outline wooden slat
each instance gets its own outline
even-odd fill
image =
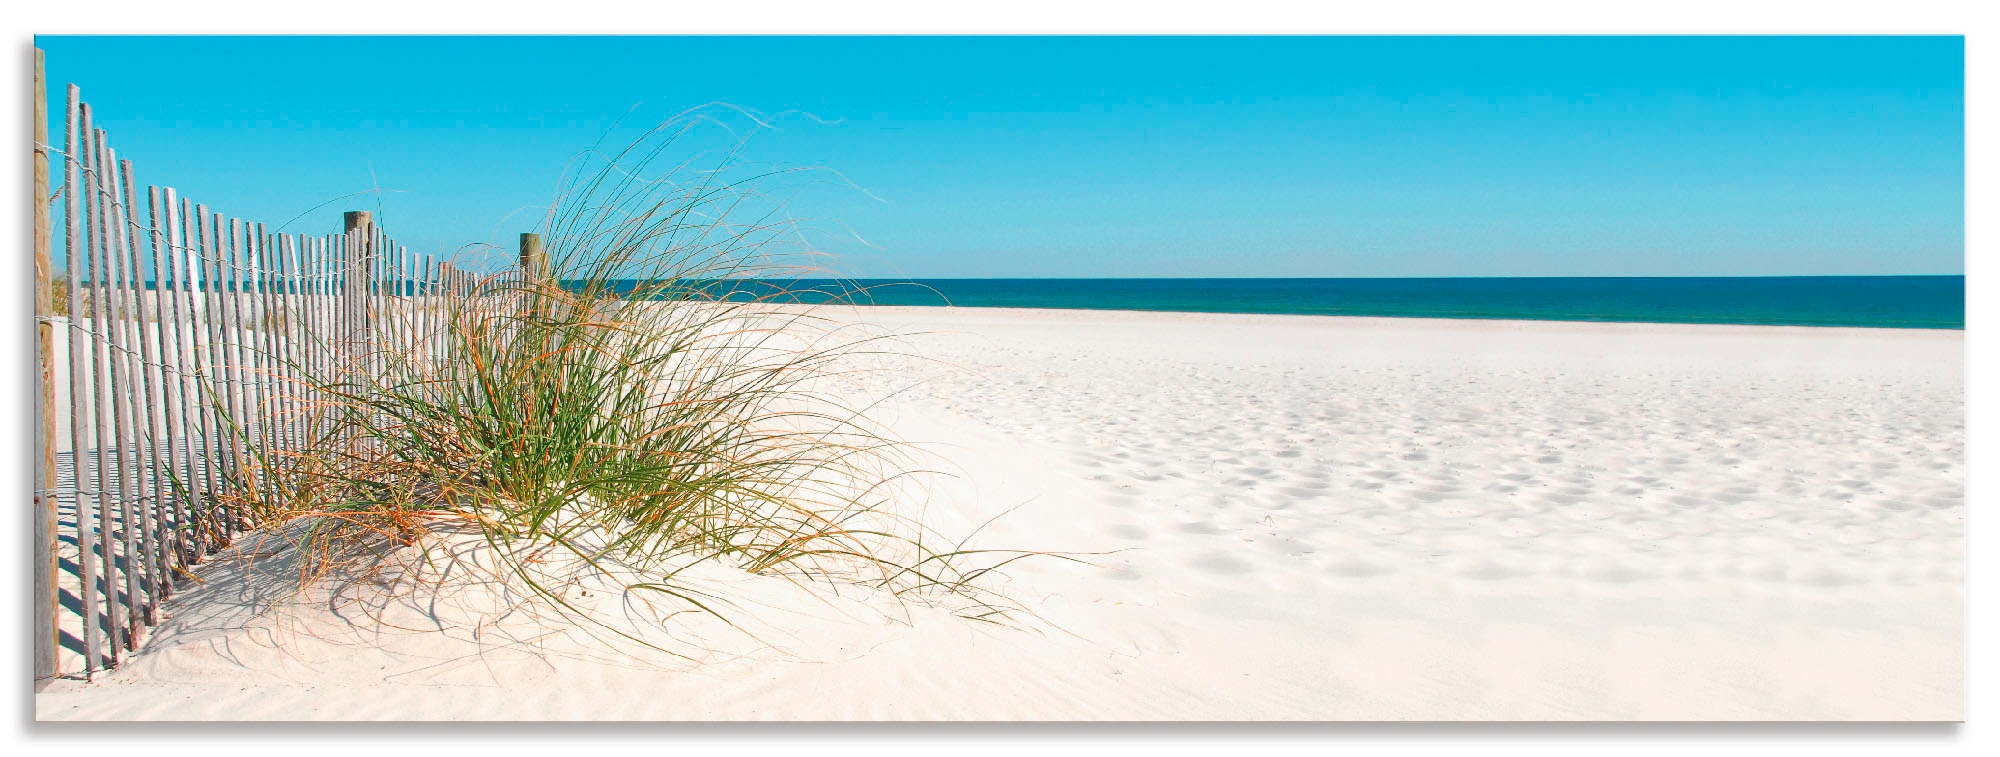
[[[419,352],[422,357],[423,370],[427,372],[431,371],[431,358],[437,345],[435,324],[436,320],[434,308],[434,277],[435,267],[429,259],[419,256],[418,264],[417,309],[418,314]]]
[[[331,273],[331,236],[321,235],[312,239],[312,295],[309,325],[312,334],[311,341],[310,371],[315,386],[321,385],[328,377],[327,365],[330,361],[333,347],[330,325],[331,292],[333,285]],[[312,432],[316,438],[329,430],[326,421],[331,409],[325,404],[316,404],[312,417],[314,425]],[[317,403],[328,399],[322,393],[313,397]]]
[[[226,494],[230,448],[224,437],[227,432],[222,414],[227,410],[227,375],[224,369],[224,351],[220,343],[224,328],[222,314],[223,298],[222,259],[219,217],[202,205],[196,205],[194,215],[198,244],[200,287],[197,291],[202,328],[198,330],[204,342],[201,349],[202,366],[198,383],[203,395],[202,424],[204,443],[204,475],[211,497],[209,512],[205,513],[212,542],[219,547],[227,544],[230,538],[227,522],[227,509],[218,498]]]
[[[404,292],[407,283],[405,269],[406,264],[400,247],[390,246],[389,253],[391,288],[390,292],[391,324],[392,337],[389,348],[392,364],[400,363],[409,329],[407,325],[408,313]]]
[[[167,262],[170,257],[163,222],[160,193],[158,187],[149,187],[147,201],[147,246],[153,285],[148,309],[154,326],[149,330],[147,361],[153,386],[149,391],[148,403],[154,417],[147,430],[156,436],[152,446],[154,531],[159,544],[156,559],[157,591],[162,602],[172,596],[178,557],[186,552],[176,539],[180,498],[174,484],[177,443],[176,413],[178,405],[173,389],[176,378],[172,366],[170,301],[172,294]],[[126,170],[128,205],[135,200],[131,196],[132,173]],[[157,391],[157,403],[152,400]]]
[[[243,440],[249,425],[243,370],[246,361],[242,348],[243,309],[242,231],[239,219],[225,218],[217,222],[226,224],[226,231],[219,230],[221,270],[222,300],[222,340],[228,425],[222,431],[229,448],[230,493],[239,496],[246,490],[249,477],[246,462],[247,453]],[[233,507],[229,510],[231,532],[235,530],[238,510]]]
[[[214,496],[217,489],[214,462],[213,400],[209,387],[212,339],[211,335],[210,298],[205,291],[210,282],[206,260],[206,235],[202,209],[182,197],[175,209],[186,246],[184,253],[186,323],[188,327],[187,358],[187,425],[198,434],[190,440],[190,482],[198,494],[192,498],[194,535],[197,555],[206,555],[217,543],[214,532]]]
[[[364,334],[366,341],[369,367],[365,377],[371,385],[381,374],[381,341],[379,332],[383,329],[382,285],[384,277],[382,261],[384,248],[379,227],[371,225],[367,229],[364,259],[368,275],[368,286],[365,292]]]
[[[129,336],[130,324],[121,215],[117,196],[116,157],[108,145],[106,132],[98,130],[100,190],[103,194],[101,230],[104,236],[106,312],[104,318],[108,340],[106,356],[111,374],[110,395],[112,455],[115,466],[118,527],[119,570],[124,580],[124,643],[126,651],[137,649],[136,632],[145,619],[143,576],[137,518],[137,456],[131,397],[135,388],[131,368]]]
[[[98,652],[99,607],[105,602],[98,590],[97,569],[92,547],[96,505],[95,495],[84,493],[94,475],[93,458],[84,453],[88,429],[94,426],[90,365],[85,356],[94,353],[92,335],[84,328],[83,310],[87,255],[85,222],[87,202],[84,179],[87,133],[80,130],[82,106],[77,86],[68,86],[65,129],[65,269],[69,294],[68,364],[73,503],[77,514],[77,542],[79,546],[80,597],[84,618],[83,636],[85,677],[100,667]]]
[[[278,267],[278,370],[278,395],[284,414],[280,420],[281,435],[277,453],[290,455],[298,442],[296,422],[298,418],[298,357],[294,335],[299,328],[294,319],[299,296],[294,291],[298,285],[298,246],[290,234],[279,234],[275,260]]]
[[[324,372],[322,362],[331,345],[325,339],[326,332],[323,315],[329,279],[326,273],[326,237],[308,238],[307,261],[309,295],[306,320],[307,372],[312,379],[312,387],[316,388]],[[315,391],[308,401],[314,403],[309,419],[312,425],[308,432],[316,437],[320,431],[320,421],[326,410],[318,403],[323,398]]]
[[[172,483],[176,446],[171,390],[173,379],[169,342],[169,287],[165,263],[168,256],[160,211],[159,188],[149,186],[147,198],[145,270],[151,275],[152,284],[145,310],[153,325],[145,331],[149,385],[148,406],[152,417],[147,430],[153,436],[151,461],[154,471],[152,491],[155,532],[160,545],[155,574],[160,582],[156,589],[163,602],[173,594],[173,558],[180,552],[174,543],[174,505],[179,500]],[[137,209],[131,192],[132,172],[128,166],[125,172],[128,208],[136,223]]]
[[[313,394],[311,381],[311,296],[312,278],[311,237],[301,234],[294,238],[291,264],[295,274],[295,324],[291,333],[299,417],[296,426],[299,436],[298,444],[301,450],[310,438],[310,423]]]
[[[170,380],[164,396],[169,417],[168,434],[178,443],[168,449],[172,459],[169,466],[179,491],[174,501],[176,566],[186,566],[199,555],[192,516],[201,511],[201,491],[195,479],[194,443],[195,437],[189,411],[189,380],[191,373],[189,354],[189,331],[192,327],[188,298],[188,253],[184,223],[179,211],[175,189],[165,188],[159,194],[162,213],[155,225],[165,232],[157,269],[168,288],[161,330],[165,336],[163,357]]]
[[[268,270],[266,262],[267,242],[262,224],[246,223],[244,229],[247,330],[239,335],[244,339],[246,390],[252,424],[250,459],[256,473],[255,497],[267,501],[271,493],[266,452],[273,444],[270,416],[269,350],[266,339],[269,335],[267,286]]]
[[[137,550],[133,568],[143,592],[138,603],[145,625],[155,624],[163,590],[159,559],[155,489],[158,476],[154,446],[153,420],[157,403],[150,374],[154,359],[146,338],[145,317],[145,285],[139,247],[138,228],[132,216],[133,187],[129,159],[112,162],[117,172],[113,188],[117,222],[116,233],[121,250],[120,263],[121,304],[124,318],[119,330],[125,341],[127,370],[126,429],[131,442],[120,447],[123,454],[131,454],[129,497],[134,518],[130,525]]]
[[[240,220],[216,216],[222,288],[221,329],[224,360],[222,375],[226,377],[224,388],[229,425],[221,430],[229,448],[227,470],[231,476],[224,482],[231,494],[239,496],[246,490],[249,474],[245,463],[246,453],[242,438],[247,431],[248,415],[244,394],[242,339],[242,246]],[[240,519],[239,507],[226,508],[226,530],[233,535],[237,532]]]
[[[286,424],[289,413],[286,366],[285,269],[283,262],[287,248],[284,235],[280,233],[268,233],[266,258],[267,270],[268,335],[266,341],[271,374],[267,378],[272,404],[269,409],[272,433],[272,447],[266,454],[276,472],[284,467],[284,454],[290,439]],[[286,484],[274,478],[274,492],[281,492]]]
[[[95,422],[95,433],[89,441],[89,451],[96,474],[94,501],[98,516],[97,539],[107,619],[106,635],[108,665],[116,665],[122,655],[125,621],[114,537],[112,508],[116,506],[110,456],[106,454],[105,445],[115,443],[111,410],[105,399],[117,390],[110,384],[107,325],[109,318],[106,282],[108,275],[103,204],[101,133],[91,129],[90,109],[85,104],[81,129],[90,142],[83,148],[89,162],[81,189],[87,196],[86,231],[89,254],[89,277],[92,384],[89,402]]]
[[[271,234],[263,223],[258,225],[260,260],[262,267],[262,311],[259,324],[263,328],[261,340],[265,374],[259,378],[264,389],[265,404],[262,412],[267,446],[262,455],[267,473],[268,497],[276,498],[279,491],[277,453],[282,447],[284,437],[281,419],[283,409],[279,335],[282,323],[279,293],[280,280],[277,264],[280,235]]]

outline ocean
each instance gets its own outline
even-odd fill
[[[800,280],[749,287],[749,291],[768,296],[767,286],[792,290],[783,298],[816,303],[839,299],[875,305],[990,307],[1451,318],[1954,329],[1964,329],[1964,276],[1837,276],[1831,277],[1361,278],[1095,279],[1042,279]]]

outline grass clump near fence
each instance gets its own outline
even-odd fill
[[[586,159],[546,221],[546,252],[523,276],[486,278],[437,296],[415,296],[411,309],[378,322],[365,350],[331,375],[309,375],[325,402],[290,409],[320,431],[294,453],[259,458],[255,481],[221,504],[296,548],[308,580],[414,560],[450,559],[451,549],[426,550],[432,534],[475,534],[505,573],[560,610],[571,606],[553,564],[617,579],[624,592],[652,594],[721,615],[710,597],[678,580],[693,566],[718,563],[831,591],[862,585],[905,600],[942,601],[963,616],[1002,623],[1014,609],[982,586],[991,571],[1031,552],[967,550],[920,520],[896,494],[909,491],[915,458],[837,390],[862,358],[885,348],[884,337],[824,318],[764,281],[792,279],[811,259],[788,244],[791,223],[767,212],[746,223],[737,220],[770,172],[726,180],[724,171],[648,173],[687,124],[673,121],[622,152]],[[395,318],[434,319],[442,328],[397,332]]]

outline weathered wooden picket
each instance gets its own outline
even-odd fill
[[[444,328],[445,301],[520,277],[520,268],[479,277],[396,244],[363,212],[347,212],[342,233],[286,234],[221,214],[158,185],[141,189],[130,161],[120,159],[72,84],[60,150],[46,143],[41,109],[36,116],[37,319],[41,355],[36,484],[36,679],[91,674],[120,664],[196,564],[254,526],[225,503],[282,492],[269,461],[310,449],[306,441],[341,432],[343,405],[326,387],[364,383],[389,355],[428,351],[430,359],[451,360],[430,345]],[[54,271],[48,218],[60,209],[64,233],[62,271]],[[59,154],[63,179],[58,196],[49,193],[47,164]],[[523,235],[524,260],[539,251],[539,238]],[[43,108],[40,54],[37,50],[35,104]]]

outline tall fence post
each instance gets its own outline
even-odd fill
[[[346,358],[335,370],[345,372],[356,381],[364,380],[368,373],[366,361],[370,359],[368,339],[368,304],[371,287],[370,242],[373,231],[371,214],[366,211],[349,211],[344,213],[344,229],[338,275],[343,284],[340,311],[342,317],[338,333]],[[344,424],[343,433],[347,440],[347,453],[357,457],[363,449],[357,419],[350,416]]]
[[[373,232],[371,213],[366,211],[347,211],[343,216],[346,239],[342,249],[341,276],[346,285],[345,293],[348,307],[347,338],[355,339],[365,332],[368,316],[366,304],[372,287],[370,259],[370,236]]]
[[[548,278],[549,272],[548,263],[543,248],[541,235],[537,233],[521,233],[520,238],[520,251],[519,270],[525,283],[538,283]]]
[[[33,229],[38,376],[35,435],[38,451],[35,459],[33,509],[34,570],[34,678],[39,684],[57,675],[58,627],[55,620],[59,596],[57,588],[57,437],[55,415],[54,346],[53,342],[54,318],[52,240],[44,51],[33,49],[32,98],[32,135]]]

